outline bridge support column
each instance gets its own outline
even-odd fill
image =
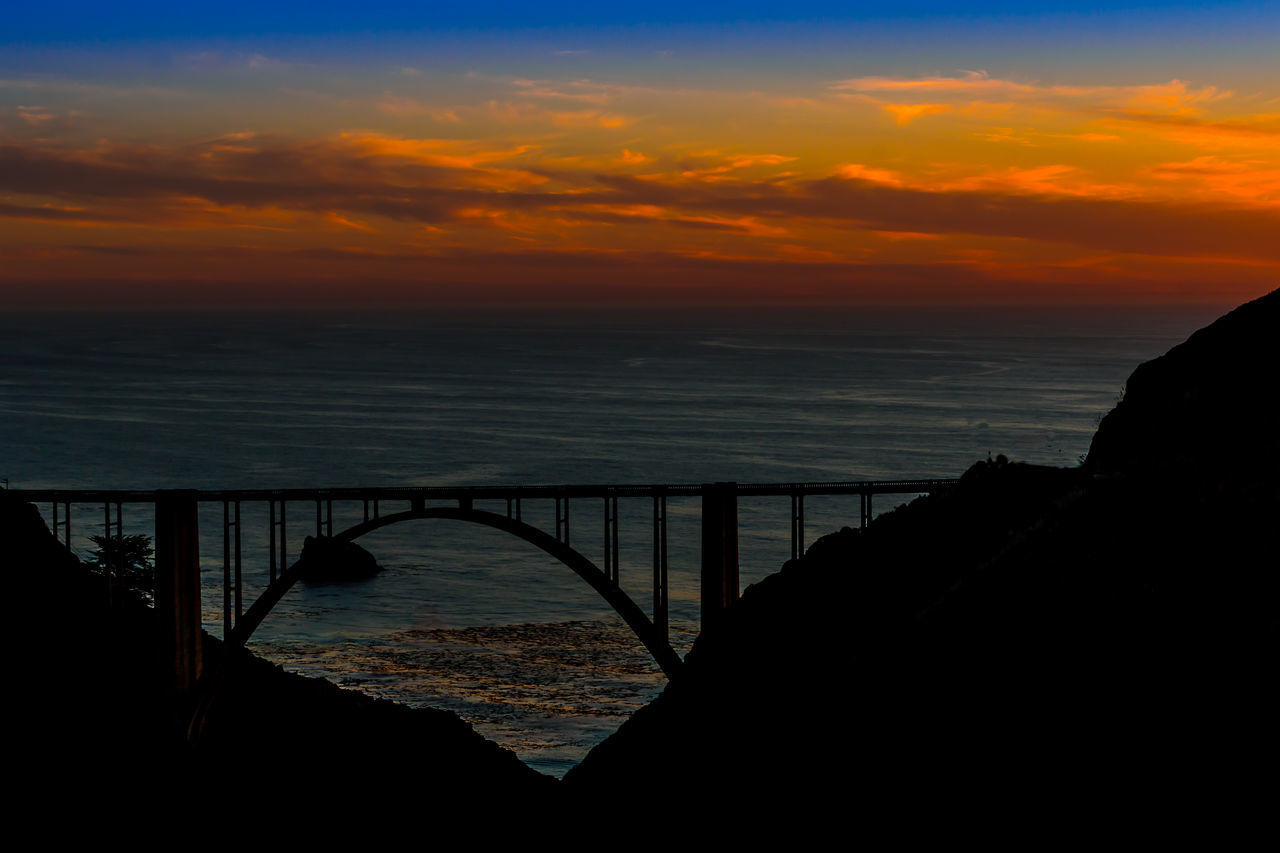
[[[193,690],[200,676],[202,667],[201,598],[197,491],[160,490],[156,494],[155,589],[156,607],[160,621],[166,668],[170,669],[174,686],[181,690]]]
[[[738,531],[737,524],[737,483],[716,483],[703,485],[702,507],[701,623],[704,628],[739,599]]]

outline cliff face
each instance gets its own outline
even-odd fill
[[[880,516],[865,535],[848,530],[821,539],[800,559],[747,591],[729,618],[700,637],[688,659],[688,673],[593,752],[565,780],[582,791],[677,789],[705,802],[769,796],[806,802],[822,794],[837,796],[865,818],[952,807],[1009,809],[1030,804],[1077,812],[1083,798],[1176,784],[1197,791],[1213,773],[1232,772],[1232,756],[1275,759],[1276,665],[1280,663],[1280,596],[1275,455],[1280,384],[1265,377],[1280,327],[1280,297],[1275,293],[1247,305],[1135,372],[1124,401],[1102,424],[1085,469],[1057,469],[983,462],[968,470],[958,488]]]

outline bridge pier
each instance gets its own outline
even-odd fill
[[[242,543],[240,503],[238,500],[223,500],[223,606],[224,638],[229,637],[243,611],[242,590]]]
[[[667,511],[665,494],[654,494],[653,499],[653,623],[660,638],[666,643],[669,636],[668,558],[667,543]]]
[[[794,492],[791,496],[791,559],[795,560],[804,556],[805,519],[804,512],[804,492]]]
[[[120,546],[115,551],[113,558],[109,558],[105,548],[103,553],[104,561],[104,575],[106,590],[106,599],[108,607],[113,606],[114,585],[123,579],[124,573],[123,531],[121,503],[116,501],[116,517],[114,525],[111,516],[111,504],[108,500],[104,505],[104,533],[107,543],[118,541]],[[114,568],[115,574],[115,579],[111,576]]]
[[[170,670],[173,686],[187,692],[195,687],[202,669],[201,594],[198,525],[198,492],[191,490],[160,490],[156,492],[155,549],[155,599],[161,627],[165,666]]]
[[[738,530],[737,523],[737,483],[704,484],[702,493],[701,621],[704,628],[739,599]]]
[[[607,494],[604,499],[605,512],[603,550],[605,574],[615,585],[619,584],[618,504],[617,494]]]

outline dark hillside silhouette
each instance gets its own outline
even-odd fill
[[[20,767],[34,778],[53,777],[65,785],[68,768],[80,777],[119,781],[146,778],[148,798],[167,796],[163,786],[182,778],[205,784],[233,784],[263,774],[276,789],[269,795],[278,802],[311,801],[341,787],[343,807],[384,807],[428,794],[468,796],[475,789],[541,799],[556,782],[531,770],[508,751],[486,740],[453,713],[404,706],[345,690],[323,680],[292,675],[241,650],[233,655],[203,737],[197,744],[186,743],[191,701],[167,686],[155,610],[121,593],[108,610],[104,582],[53,538],[35,508],[0,490],[0,538],[5,551],[4,566],[17,600],[29,605],[17,614],[18,635],[41,638],[16,657],[23,698],[17,730],[26,748]],[[375,775],[391,768],[412,771],[411,784],[405,785]],[[203,646],[210,664],[218,660],[222,644],[206,633]],[[108,799],[124,793],[105,789]],[[160,790],[148,787],[168,778]]]
[[[679,786],[704,800],[836,796],[864,816],[949,807],[1058,809],[1079,819],[1084,803],[1115,792],[1144,797],[1157,788],[1191,794],[1236,778],[1242,757],[1274,766],[1277,731],[1276,673],[1280,658],[1280,520],[1275,340],[1280,339],[1279,291],[1238,309],[1132,375],[1124,401],[1103,421],[1085,469],[1049,469],[997,460],[973,465],[958,488],[882,515],[865,536],[848,529],[817,541],[805,556],[748,590],[730,619],[697,639],[686,676],[594,750],[565,780],[582,792],[668,785],[667,768],[681,766]]]
[[[1242,504],[1275,501],[1280,492],[1280,290],[1232,311],[1159,358],[1139,366],[1128,381],[1122,401],[1101,421],[1085,464],[1092,471],[1117,475],[1170,477],[1181,490],[1191,486],[1207,500],[1221,499]]]

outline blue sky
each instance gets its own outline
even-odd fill
[[[1245,19],[1261,15],[1274,21],[1276,4],[1254,2],[1194,3],[1147,0],[1085,3],[1049,0],[1034,3],[993,0],[973,5],[923,0],[781,4],[776,2],[607,4],[594,2],[541,4],[500,2],[474,3],[300,2],[189,4],[147,1],[118,4],[61,1],[15,4],[5,11],[5,33],[0,35],[0,43],[64,43],[87,44],[124,39],[251,38],[278,35],[326,35],[460,29],[480,31],[678,25],[698,27],[767,22],[918,22],[931,19],[971,20],[1034,19],[1063,14],[1097,23],[1099,18],[1157,14],[1172,19],[1209,12],[1215,16]]]

